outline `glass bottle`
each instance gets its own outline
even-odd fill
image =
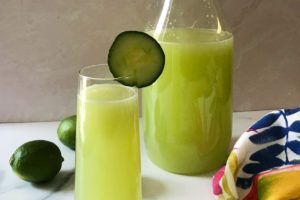
[[[224,28],[223,21],[217,12],[213,0],[166,0],[149,2],[146,6],[147,11],[160,11],[160,16],[149,18],[145,31],[159,41],[165,53],[166,61],[163,73],[153,85],[143,89],[143,123],[146,147],[150,159],[161,168],[174,173],[185,174],[197,174],[207,172],[217,168],[225,162],[231,137],[232,121],[232,71],[233,37],[231,33]]]

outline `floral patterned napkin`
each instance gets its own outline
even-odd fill
[[[216,173],[213,180],[213,192],[217,199],[224,200],[277,200],[300,199],[300,108],[295,109],[285,109],[274,111],[266,115],[252,126],[249,130],[242,134],[232,150],[225,166]]]

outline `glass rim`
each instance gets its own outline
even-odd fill
[[[126,77],[104,77],[106,76],[100,77],[95,77],[89,76],[84,74],[83,71],[91,68],[97,67],[101,67],[103,70],[103,67],[107,67],[107,70],[110,72],[108,64],[104,63],[102,64],[96,64],[83,66],[78,72],[80,78],[88,79],[92,80],[105,81],[118,81],[124,79],[129,78],[128,76]],[[111,72],[112,76],[114,75]]]

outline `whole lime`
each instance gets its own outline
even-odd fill
[[[59,125],[57,130],[57,134],[60,141],[65,145],[71,149],[75,150],[76,138],[76,115],[73,115],[62,120]]]
[[[24,144],[17,148],[11,157],[9,161],[10,165],[17,176],[26,181],[38,183],[39,182],[45,182],[50,180],[54,178],[60,170],[62,163],[64,159],[61,154],[60,149],[53,143],[48,141],[42,140],[34,140],[36,141],[31,141]]]

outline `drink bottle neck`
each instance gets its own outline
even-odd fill
[[[213,0],[164,0],[163,5],[162,3],[161,13],[156,25],[154,36],[160,34],[164,29],[185,28],[197,28],[214,29],[220,32],[222,31],[220,19],[214,4]]]

